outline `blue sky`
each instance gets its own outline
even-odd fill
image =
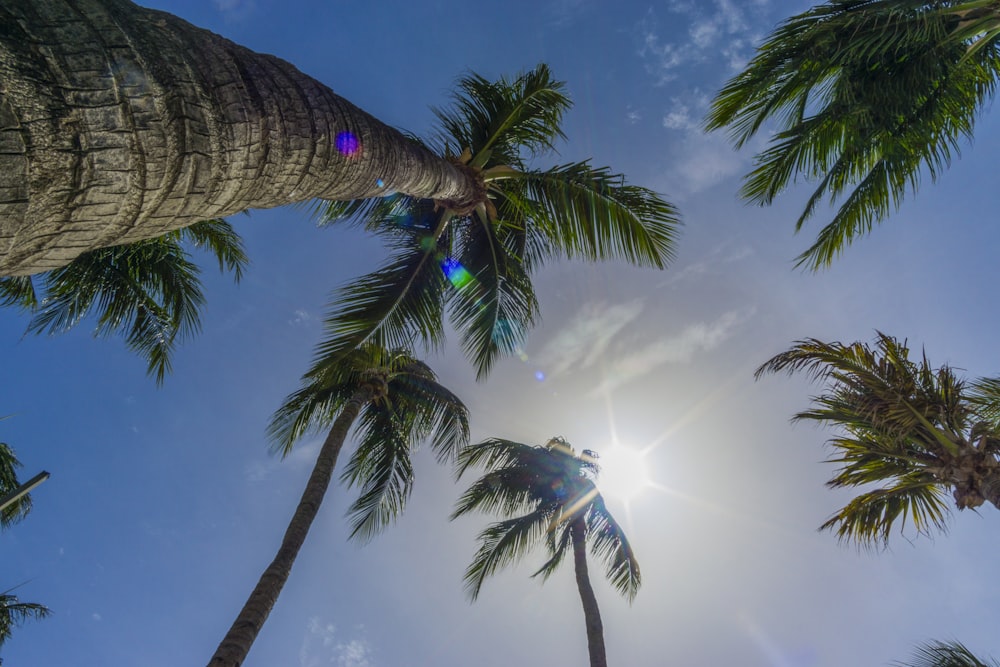
[[[812,667],[889,664],[923,640],[957,638],[984,655],[995,651],[996,604],[982,568],[1000,548],[1000,521],[992,507],[956,516],[948,536],[898,536],[884,554],[860,553],[815,530],[849,496],[824,489],[827,431],[787,423],[816,390],[797,377],[753,381],[752,369],[799,338],[871,339],[875,328],[925,346],[930,359],[982,375],[1000,374],[995,304],[995,163],[988,148],[1000,135],[995,114],[983,117],[973,143],[937,184],[928,183],[894,217],[820,275],[792,268],[823,216],[796,237],[791,228],[807,191],[794,188],[769,209],[748,208],[734,196],[752,154],[731,152],[722,135],[704,136],[698,126],[711,96],[777,21],[808,6],[802,2],[532,0],[501,3],[304,0],[162,0],[146,3],[290,62],[389,124],[424,133],[457,76],[470,69],[491,78],[548,62],[574,98],[559,161],[592,158],[663,194],[681,208],[686,223],[673,266],[661,272],[614,265],[552,264],[537,279],[543,318],[520,357],[499,364],[488,383],[478,384],[456,345],[427,360],[472,410],[474,440],[494,435],[538,444],[559,434],[581,449],[606,450],[614,440],[646,449],[655,488],[609,506],[626,526],[642,566],[645,584],[631,608],[595,576],[611,663],[623,667],[695,666]],[[159,667],[206,663],[275,549],[310,469],[320,438],[304,439],[284,461],[268,455],[264,424],[308,364],[330,291],[379,262],[379,244],[347,229],[317,229],[301,209],[278,209],[236,219],[254,264],[239,287],[205,269],[209,301],[202,334],[179,350],[173,374],[159,390],[118,340],[94,340],[85,328],[57,338],[22,337],[26,320],[13,311],[0,312],[5,381],[0,388],[0,438],[14,447],[25,464],[25,478],[45,468],[53,477],[35,493],[34,514],[2,536],[4,585],[53,609],[51,619],[23,626],[1,652],[7,666]],[[570,569],[542,585],[528,576],[542,560],[531,560],[488,581],[474,606],[463,597],[461,574],[473,553],[480,520],[446,521],[460,488],[428,453],[418,456],[413,501],[396,527],[363,548],[346,542],[345,491],[333,489],[246,666],[439,667],[585,664],[583,618]]]

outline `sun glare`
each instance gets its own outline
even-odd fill
[[[627,501],[631,500],[643,490],[651,485],[648,468],[645,459],[646,452],[620,445],[616,445],[600,454],[599,462],[600,472],[597,482],[602,495],[611,498]]]

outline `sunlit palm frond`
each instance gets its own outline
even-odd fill
[[[16,471],[22,466],[12,448],[4,443],[0,443],[0,497],[13,492],[19,487],[20,483]],[[31,502],[30,495],[26,494],[0,511],[0,528],[7,528],[11,525],[23,519],[31,510]]]
[[[605,576],[615,589],[629,601],[633,601],[641,584],[641,576],[638,563],[623,530],[608,510],[602,497],[598,493],[590,505],[589,511],[586,515],[587,537],[591,552],[600,562],[604,563],[606,570]]]
[[[290,455],[293,445],[305,434],[327,428],[332,424],[344,403],[353,395],[358,385],[348,377],[339,382],[332,382],[328,375],[325,382],[317,380],[307,381],[304,386],[287,397],[272,417],[267,428],[273,451],[284,456]]]
[[[484,162],[479,167],[494,164],[517,166],[523,164],[522,150],[534,154],[555,150],[555,141],[565,138],[560,128],[563,114],[572,105],[564,92],[565,84],[553,79],[548,66],[541,64],[511,80],[504,77],[492,82],[479,75],[472,73],[459,79],[451,105],[443,109],[433,109],[440,125],[435,137],[440,152],[457,156],[467,148]]]
[[[16,596],[10,594],[10,590],[0,594],[0,647],[12,636],[13,629],[28,620],[40,620],[50,615],[50,610],[41,604],[20,602]]]
[[[827,2],[785,21],[762,45],[745,70],[727,83],[715,99],[705,125],[711,130],[728,127],[738,148],[750,140],[770,120],[778,125],[768,148],[759,154],[742,192],[744,198],[766,205],[798,178],[819,181],[796,227],[801,227],[822,200],[848,195],[814,245],[799,257],[799,263],[814,270],[829,264],[854,238],[864,234],[898,208],[905,194],[916,190],[922,173],[934,179],[947,167],[961,140],[971,136],[975,118],[993,94],[1000,65],[995,36],[976,35],[975,49],[969,49],[974,29],[996,30],[996,17],[991,28],[979,19],[962,24],[957,17],[969,3],[930,3],[905,0],[883,0],[871,2]]]
[[[945,499],[946,492],[937,481],[927,474],[916,472],[910,475],[895,478],[891,483],[881,488],[858,495],[820,526],[820,530],[834,530],[839,540],[854,543],[862,547],[881,548],[887,546],[894,526],[898,523],[901,531],[907,522],[911,522],[918,534],[930,535],[932,529],[941,532],[947,532],[947,522],[950,512]],[[838,486],[831,479],[830,486]]]
[[[556,166],[544,171],[528,171],[504,179],[504,187],[496,194],[510,206],[518,210],[547,237],[553,249],[569,258],[580,257],[591,261],[615,259],[624,260],[636,265],[662,268],[672,259],[680,225],[680,219],[676,209],[651,190],[627,184],[622,176],[614,173],[607,168],[594,168],[587,161]]]
[[[937,641],[932,641],[917,647],[912,658],[908,661],[901,661],[893,663],[897,667],[1000,667],[1000,663],[993,659],[983,660],[977,657],[967,648],[962,644],[956,641],[947,642]]]

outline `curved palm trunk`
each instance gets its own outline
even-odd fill
[[[424,198],[466,203],[476,198],[473,175],[421,148],[279,58],[253,52],[169,14],[140,7],[126,0],[0,0],[0,275],[24,275],[58,268],[87,250],[155,237],[204,219],[224,217],[249,208],[267,208],[312,198],[353,199],[396,191]]]
[[[319,509],[332,477],[338,456],[349,431],[363,406],[372,398],[374,391],[371,387],[362,387],[344,406],[334,423],[319,453],[316,463],[274,559],[266,569],[234,622],[209,662],[209,667],[239,667],[245,659],[256,637],[267,618],[288,578],[292,566]]]
[[[596,597],[589,579],[586,555],[586,527],[582,517],[577,517],[573,522],[571,529],[576,581],[580,595],[584,612],[590,661],[590,667],[607,667],[607,662],[602,623]]]

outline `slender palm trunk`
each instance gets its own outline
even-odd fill
[[[394,191],[425,198],[466,203],[476,198],[476,181],[470,172],[426,151],[279,58],[253,52],[169,14],[140,7],[127,0],[0,0],[0,276],[36,273],[65,265],[81,252],[158,236],[204,219],[222,217],[250,208],[266,208],[314,198],[345,199],[378,196]]]
[[[576,581],[580,595],[584,612],[590,661],[590,667],[607,667],[607,662],[603,631],[603,626],[595,594],[589,580],[588,569],[586,557],[586,526],[582,517],[577,517],[573,522],[571,529]]]
[[[274,559],[265,570],[236,619],[209,662],[209,667],[239,667],[245,659],[256,637],[267,618],[288,578],[292,566],[323,500],[331,480],[338,456],[349,431],[363,406],[372,398],[375,389],[365,385],[346,403],[333,425],[320,451],[316,463]]]

